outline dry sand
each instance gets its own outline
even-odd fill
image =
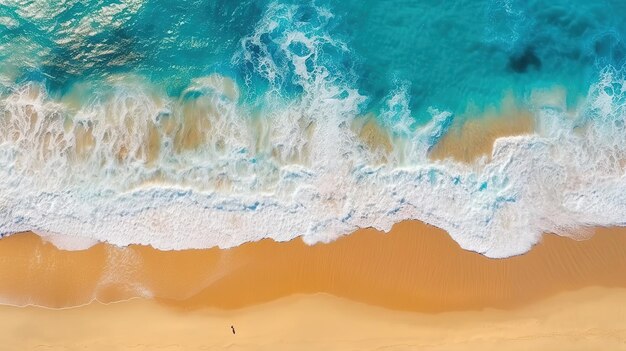
[[[428,350],[626,350],[626,229],[599,229],[591,239],[582,242],[549,234],[527,254],[497,261],[462,249],[443,231],[414,220],[397,224],[388,235],[367,228],[328,244],[308,246],[298,239],[283,243],[266,240],[229,249],[162,251],[143,246],[116,247],[102,243],[82,251],[62,251],[29,232],[0,239],[0,300],[13,305],[35,304],[51,307],[84,306],[62,309],[0,306],[0,350]],[[529,133],[534,129],[532,116],[511,103],[481,119],[468,119],[450,131],[430,154],[433,159],[452,158],[469,163],[489,153],[496,137]],[[363,125],[360,136],[371,148],[379,148],[382,156],[389,151],[389,137],[372,124]],[[151,299],[135,299],[106,305],[99,302],[119,301],[139,296]],[[232,335],[230,325],[234,325],[238,334]],[[557,94],[555,104],[564,98]]]
[[[82,307],[58,310],[35,307],[1,307],[0,350],[36,349],[179,350],[197,349],[304,350],[421,350],[490,349],[626,350],[626,229],[599,229],[591,239],[582,242],[549,234],[527,254],[497,261],[461,249],[444,231],[415,221],[397,224],[388,235],[367,228],[328,244],[307,246],[300,239],[282,243],[265,240],[231,249],[160,251],[145,246],[116,247],[102,243],[83,251],[62,251],[33,234],[19,234],[0,240],[0,296],[12,304],[36,304],[59,307],[89,303],[94,298],[107,302],[138,296],[155,297],[150,300],[139,299],[107,305],[92,303]],[[235,340],[229,330],[232,323],[238,331]]]
[[[276,351],[285,350],[311,351],[328,350],[498,350],[626,350],[626,289],[587,288],[583,290],[558,295],[511,311],[489,310],[429,314],[394,311],[357,303],[323,294],[291,296],[269,303],[232,311],[205,309],[184,312],[161,305],[151,300],[135,300],[107,305],[96,303],[73,309],[57,310],[37,308],[0,307],[0,314],[3,324],[0,334],[0,348],[4,350],[268,350]],[[230,325],[235,326],[236,334],[232,334]]]

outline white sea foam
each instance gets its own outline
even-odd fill
[[[588,226],[623,225],[626,221],[626,182],[624,175],[626,148],[624,75],[608,67],[579,109],[567,112],[554,98],[533,98],[529,103],[538,127],[535,134],[497,139],[491,161],[471,166],[450,161],[429,161],[428,150],[441,138],[454,115],[431,108],[432,122],[416,130],[410,119],[407,89],[400,88],[388,96],[389,112],[381,117],[382,124],[395,121],[388,131],[393,148],[382,165],[377,151],[372,151],[350,127],[364,100],[348,77],[332,70],[318,56],[324,44],[348,51],[344,44],[329,38],[322,25],[310,28],[292,18],[297,8],[277,5],[270,9],[254,33],[242,41],[242,50],[234,62],[247,62],[274,87],[289,81],[303,89],[298,98],[283,98],[277,89],[269,89],[261,117],[239,101],[240,91],[232,81],[218,76],[200,77],[176,100],[135,77],[111,78],[87,101],[73,99],[70,93],[60,100],[49,96],[44,88],[33,83],[16,87],[0,101],[0,225],[0,234],[30,230],[122,245],[134,243],[149,244],[160,249],[230,247],[265,238],[285,241],[301,235],[307,243],[326,242],[365,226],[387,231],[400,220],[417,219],[445,229],[463,247],[495,258],[524,253],[547,231],[569,236]],[[287,59],[276,62],[277,52]],[[330,15],[319,9],[322,20]]]
[[[85,250],[97,244],[98,244],[98,240],[94,238],[90,237],[82,237],[71,236],[63,234],[44,232],[40,230],[39,231],[35,231],[43,240],[52,244],[57,248],[63,250],[74,251],[81,250]]]

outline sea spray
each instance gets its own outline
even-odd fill
[[[424,108],[416,107],[417,82],[400,79],[378,101],[361,88],[362,78],[349,40],[333,32],[341,19],[325,6],[268,3],[252,30],[242,35],[227,62],[234,74],[207,72],[193,76],[171,76],[172,86],[163,85],[164,77],[149,78],[140,72],[84,70],[84,77],[54,83],[55,76],[49,73],[18,79],[12,70],[3,71],[0,111],[0,233],[5,234],[30,230],[52,237],[61,233],[66,244],[68,236],[122,245],[149,244],[160,249],[230,247],[265,238],[284,241],[300,236],[308,243],[327,242],[366,226],[388,231],[398,221],[417,219],[444,229],[463,247],[495,258],[525,253],[547,231],[569,236],[591,226],[622,225],[626,219],[626,186],[624,178],[624,74],[620,66],[604,65],[577,107],[568,102],[568,89],[560,102],[541,97],[551,93],[544,83],[516,97],[535,122],[536,130],[528,134],[496,139],[492,154],[467,164],[448,159],[432,161],[428,154],[456,124],[463,125],[462,113],[436,101]],[[121,28],[148,4],[141,5],[114,21],[122,9],[100,25]],[[86,40],[105,32],[97,30],[69,40]],[[146,63],[137,58],[138,67]]]

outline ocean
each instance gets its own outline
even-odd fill
[[[526,253],[547,232],[576,237],[597,226],[626,225],[626,41],[626,1],[468,1],[346,0],[342,1],[0,0],[0,235],[33,230],[63,248],[78,249],[100,241],[119,245],[148,244],[160,249],[230,247],[267,238],[283,242],[301,236],[308,244],[331,241],[365,226],[388,231],[393,224],[413,218],[446,230],[462,247],[494,258]],[[460,150],[493,141],[480,137],[523,119],[531,130],[497,138],[490,153],[465,159],[432,156],[446,144]],[[473,138],[460,137],[471,123]]]

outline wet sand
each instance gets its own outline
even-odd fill
[[[532,134],[535,128],[535,121],[532,113],[527,109],[519,107],[511,98],[505,98],[499,108],[483,111],[477,116],[470,115],[461,118],[461,122],[455,124],[434,147],[429,154],[429,158],[433,160],[442,160],[448,158],[461,162],[470,163],[479,158],[485,156],[488,160],[491,156],[493,147],[496,138]]]
[[[21,305],[35,304],[53,307],[84,306],[59,310],[39,307],[0,306],[0,317],[4,321],[0,343],[12,349],[65,349],[69,345],[78,349],[185,350],[189,349],[278,350],[321,350],[370,349],[413,350],[520,349],[534,348],[559,350],[626,349],[626,229],[598,229],[596,235],[582,242],[549,234],[527,254],[506,259],[491,259],[462,249],[443,231],[414,220],[397,224],[388,235],[368,228],[330,243],[308,246],[299,239],[281,243],[265,240],[230,249],[160,251],[144,246],[116,247],[102,243],[81,251],[63,251],[29,232],[0,239],[0,295],[5,303]],[[114,302],[138,296],[149,297],[105,305],[91,301]],[[238,334],[234,340],[229,325],[235,325]]]
[[[492,308],[514,308],[559,293],[591,286],[626,287],[626,229],[599,229],[590,240],[578,241],[553,235],[544,236],[543,241],[526,254],[506,259],[494,260],[462,249],[443,231],[416,221],[398,223],[388,235],[371,229],[364,229],[328,244],[306,245],[299,239],[281,243],[265,240],[226,250],[217,249],[172,251],[161,251],[148,247],[135,245],[123,248],[101,243],[83,251],[63,251],[33,234],[17,234],[0,240],[0,296],[6,302],[19,305],[36,304],[51,307],[66,307],[84,304],[96,299],[103,302],[111,302],[136,297],[153,297],[165,304],[184,309],[207,307],[234,309],[266,302],[294,294],[325,293],[359,302],[393,309],[424,312],[435,312]]]

